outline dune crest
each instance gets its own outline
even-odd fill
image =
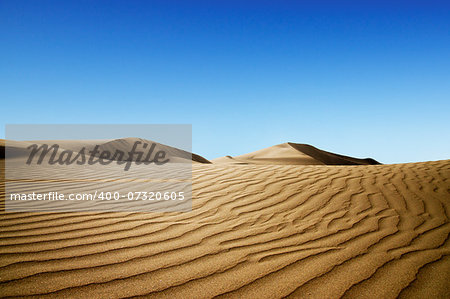
[[[211,160],[214,163],[249,164],[267,164],[290,165],[377,165],[382,164],[371,158],[361,159],[328,152],[306,144],[300,144],[287,142],[246,154],[233,157],[227,156]]]
[[[33,144],[46,144],[50,146],[56,143],[59,147],[58,152],[69,150],[77,153],[84,148],[86,152],[91,151],[97,146],[99,151],[108,151],[112,153],[117,150],[126,153],[130,152],[136,142],[140,142],[140,144],[155,144],[155,151],[162,150],[170,157],[172,162],[181,162],[192,161],[196,163],[212,163],[200,155],[192,153],[173,147],[152,141],[140,138],[128,137],[129,138],[124,138],[109,140],[48,140],[24,141],[0,140],[0,159],[5,158],[6,147],[8,147],[11,157],[18,156],[28,156],[30,151],[26,148]]]

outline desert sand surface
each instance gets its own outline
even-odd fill
[[[1,297],[100,298],[149,297],[162,298],[282,298],[450,298],[450,182],[450,160],[400,164],[380,165],[374,159],[358,159],[325,152],[306,145],[287,143],[246,155],[212,160],[213,164],[200,156],[192,165],[192,211],[163,213],[121,212],[76,212],[20,213],[0,212],[0,293]],[[101,166],[96,172],[71,174],[74,182],[88,177],[101,180],[112,177],[107,168]],[[142,173],[142,180],[123,180],[112,185],[119,189],[133,185],[143,188],[155,179]],[[30,182],[16,182],[18,187],[32,189]],[[54,180],[40,186],[53,188]],[[5,201],[5,187],[1,191],[1,201]],[[73,148],[79,142],[64,145]]]

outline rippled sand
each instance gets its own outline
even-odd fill
[[[193,208],[191,212],[149,213],[0,213],[0,295],[5,296],[21,296],[32,295],[43,297],[109,298],[139,296],[177,298],[207,298],[215,296],[243,298],[272,298],[288,296],[299,298],[394,298],[398,296],[408,298],[450,298],[450,245],[448,237],[450,230],[450,160],[443,161],[390,165],[345,166],[193,164]]]

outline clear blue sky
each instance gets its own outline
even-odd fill
[[[210,159],[220,156],[241,154],[284,142],[308,143],[326,150],[359,157],[369,156],[385,163],[450,159],[450,5],[444,1],[135,1],[4,1],[0,1],[0,95],[2,111],[2,126],[8,123],[193,123],[193,151]]]

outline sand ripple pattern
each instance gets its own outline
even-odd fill
[[[279,297],[310,298],[450,298],[450,222],[450,160],[431,162],[391,165],[355,166],[222,165],[193,165],[193,211],[183,213],[0,213],[0,296],[16,296],[98,298],[148,297],[177,298],[275,298]]]

